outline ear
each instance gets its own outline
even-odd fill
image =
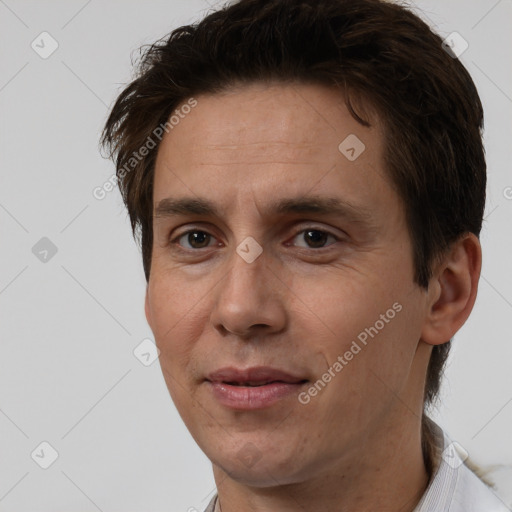
[[[478,282],[480,275],[482,259],[480,242],[474,234],[468,233],[455,242],[442,260],[436,267],[436,271],[429,282],[428,297],[428,309],[422,331],[421,339],[431,345],[438,345],[449,341],[465,322],[471,313],[476,299]]]

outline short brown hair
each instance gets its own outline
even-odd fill
[[[240,0],[210,14],[197,24],[180,27],[144,51],[136,79],[123,90],[112,109],[104,130],[102,142],[117,165],[120,189],[129,213],[133,232],[140,236],[145,274],[148,280],[151,267],[153,174],[158,146],[121,176],[119,172],[144,143],[156,127],[165,123],[179,104],[194,95],[219,92],[235,85],[263,81],[287,83],[315,83],[338,87],[352,115],[362,124],[368,126],[371,122],[355,107],[365,103],[375,108],[385,128],[385,165],[391,181],[404,202],[408,227],[412,243],[416,283],[427,289],[433,262],[467,231],[479,236],[485,204],[486,168],[482,138],[483,110],[475,85],[461,62],[442,47],[442,40],[420,18],[404,7],[382,0]],[[424,406],[431,404],[438,394],[443,369],[449,351],[450,339],[445,344],[434,346],[427,372]]]

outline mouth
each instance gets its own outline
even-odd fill
[[[205,380],[214,397],[222,405],[231,409],[248,410],[267,408],[297,394],[300,390],[309,380],[305,378],[283,370],[267,367],[255,367],[244,369],[229,367],[212,372]]]

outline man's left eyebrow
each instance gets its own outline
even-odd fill
[[[302,197],[286,199],[278,201],[270,206],[270,212],[278,214],[311,214],[324,216],[337,216],[345,218],[350,221],[364,223],[370,223],[373,216],[371,211],[367,208],[359,205],[355,205],[345,200],[335,197],[313,196],[302,196]]]
[[[355,205],[345,200],[335,197],[313,196],[301,196],[297,197],[281,199],[270,204],[266,210],[270,216],[300,214],[304,215],[335,216],[342,217],[350,221],[358,223],[370,223],[373,217],[371,211],[367,208],[359,205]],[[220,217],[219,211],[213,202],[205,198],[192,197],[173,198],[169,197],[161,200],[155,206],[155,217],[165,217],[193,215]]]

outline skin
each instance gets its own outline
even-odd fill
[[[154,242],[145,311],[160,353],[160,364],[172,399],[195,440],[212,462],[222,512],[259,511],[412,511],[429,483],[422,456],[420,423],[426,370],[433,345],[447,342],[465,321],[474,304],[481,261],[480,245],[474,235],[464,235],[436,265],[428,290],[415,284],[411,244],[402,203],[384,170],[382,126],[373,114],[371,128],[363,127],[349,115],[339,91],[318,85],[250,84],[212,95],[197,95],[197,106],[165,136],[158,151],[154,187]],[[273,366],[315,382],[348,350],[358,334],[374,324],[395,302],[403,307],[333,379],[305,405],[294,394],[265,409],[245,411],[229,409],[215,400],[205,379],[208,373],[221,367]],[[270,205],[278,200],[310,195],[338,198],[352,205],[353,216],[269,212]],[[204,198],[216,204],[218,215],[157,215],[157,207],[168,198]],[[355,161],[349,161],[337,147],[351,133],[365,143],[365,149]],[[250,264],[235,249],[248,235],[256,239],[264,252]],[[195,239],[182,234],[195,229]],[[253,457],[250,465],[240,454]]]

